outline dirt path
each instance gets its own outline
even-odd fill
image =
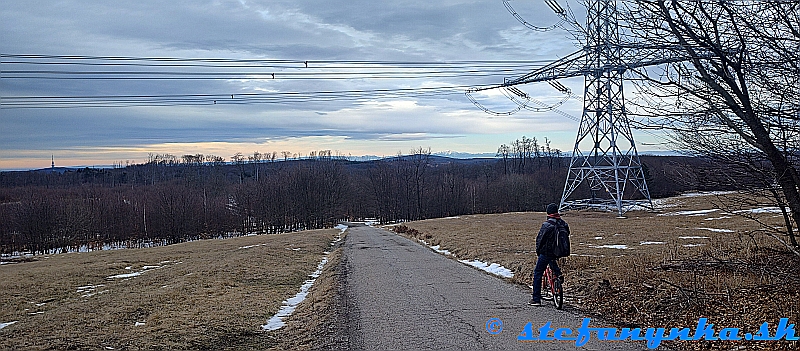
[[[563,349],[568,350],[575,349],[575,341],[545,341],[521,342],[516,339],[529,321],[536,331],[549,320],[555,329],[563,326],[575,329],[580,327],[583,316],[569,310],[559,311],[550,306],[533,307],[526,304],[530,296],[528,290],[454,261],[432,251],[410,240],[381,229],[363,226],[350,228],[345,244],[344,255],[345,274],[344,289],[345,318],[347,322],[349,349],[539,349],[546,350]],[[600,342],[593,340],[582,349],[607,350],[644,350],[646,345],[618,342]],[[498,317],[503,323],[503,330],[494,336],[487,331],[487,320]],[[604,326],[593,320],[592,327]]]

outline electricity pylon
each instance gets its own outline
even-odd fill
[[[560,204],[560,210],[591,208],[616,211],[620,217],[629,210],[638,206],[648,209],[654,209],[626,111],[623,87],[623,75],[628,70],[642,67],[686,60],[678,47],[649,47],[621,41],[616,0],[586,0],[587,16],[585,27],[575,20],[571,10],[562,8],[555,0],[544,0],[547,4],[561,19],[558,25],[572,34],[582,49],[518,78],[504,80],[503,85],[469,89],[466,96],[485,111],[492,112],[478,104],[471,94],[478,91],[500,88],[507,97],[519,106],[512,113],[523,108],[540,112],[543,108],[530,108],[531,97],[516,87],[520,85],[580,76],[585,76],[583,111]],[[582,183],[588,185],[592,197],[582,199],[570,199]],[[508,1],[504,0],[505,7],[528,28],[543,31],[556,27],[536,27],[525,21],[513,10]],[[566,94],[572,94],[560,84],[555,87]],[[571,28],[562,27],[564,23],[569,24]]]

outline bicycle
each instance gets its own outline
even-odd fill
[[[548,264],[542,278],[542,293],[541,295],[543,300],[552,300],[555,306],[559,310],[563,308],[563,287],[561,279],[555,276],[555,275]]]

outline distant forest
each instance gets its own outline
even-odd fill
[[[172,244],[189,240],[259,233],[274,233],[330,227],[343,220],[374,218],[383,223],[472,214],[498,213],[516,211],[542,211],[547,203],[560,201],[569,159],[559,156],[561,152],[519,152],[516,148],[504,150],[502,146],[497,158],[464,160],[434,156],[422,147],[405,155],[374,161],[356,162],[333,156],[330,151],[315,152],[301,159],[278,158],[275,153],[248,157],[237,154],[229,163],[216,156],[192,155],[152,155],[147,163],[106,169],[47,169],[35,171],[0,173],[0,253],[26,252],[45,253],[80,249],[98,249],[106,245],[133,247]],[[712,172],[703,172],[705,161],[696,158],[643,156],[644,171],[653,197],[671,196],[686,190],[715,190],[717,182],[707,179]]]

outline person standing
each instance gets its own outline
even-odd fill
[[[533,280],[533,290],[532,297],[528,304],[534,306],[541,306],[541,294],[542,276],[548,264],[558,279],[562,279],[562,273],[557,263],[556,247],[559,231],[566,231],[567,238],[569,234],[569,225],[563,220],[558,212],[558,205],[551,203],[546,206],[547,219],[542,225],[536,239],[536,244],[537,262],[534,269]]]

